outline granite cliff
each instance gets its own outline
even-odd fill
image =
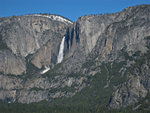
[[[73,22],[63,17],[57,15],[39,14],[20,16],[8,17],[0,18],[0,72],[1,70],[0,79],[0,99],[10,103],[16,102],[23,103],[29,103],[43,101],[41,100],[53,101],[53,99],[70,98],[78,98],[75,96],[84,93],[88,98],[97,97],[95,104],[99,103],[100,105],[105,102],[105,106],[109,108],[119,108],[133,105],[141,101],[149,95],[150,87],[150,45],[150,5],[142,5],[140,6],[127,8],[121,12],[112,14],[83,16],[78,19],[77,22]],[[93,101],[88,101],[91,106]],[[58,61],[59,56],[62,60]]]

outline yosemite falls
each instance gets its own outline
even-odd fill
[[[59,52],[57,59],[57,63],[61,63],[63,59],[63,54],[64,56],[63,52],[64,54],[64,48],[65,36],[64,36],[61,42]]]
[[[64,53],[63,55],[64,49],[65,36],[64,36],[61,42],[59,52],[57,58],[57,64],[62,62],[63,58]],[[45,69],[43,71],[42,70],[40,74],[44,74],[50,70],[50,67],[45,66]]]

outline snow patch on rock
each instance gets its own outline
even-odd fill
[[[43,15],[39,14],[35,14],[30,16],[37,16],[49,18],[53,20],[60,21],[60,22],[73,24],[73,22],[66,19],[60,16],[56,15]]]

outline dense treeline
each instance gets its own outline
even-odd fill
[[[0,113],[149,113],[150,111],[145,107],[148,107],[150,103],[144,104],[137,110],[133,110],[131,107],[119,109],[120,110],[110,110],[106,108],[99,108],[99,106],[98,105],[93,107],[87,106],[86,103],[81,105],[80,104],[78,105],[74,105],[67,103],[69,104],[52,104],[45,101],[39,103],[25,104],[15,103],[11,104],[2,102],[0,102]],[[143,110],[144,109],[146,110]]]

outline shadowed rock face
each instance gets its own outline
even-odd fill
[[[131,7],[119,13],[103,15],[92,15],[80,17],[77,22],[73,23],[65,18],[61,17],[57,19],[49,15],[32,15],[4,18],[0,18],[0,44],[4,46],[0,46],[0,70],[2,73],[0,76],[0,87],[0,99],[12,102],[16,101],[24,103],[38,102],[42,100],[51,100],[55,98],[66,97],[72,97],[78,92],[82,91],[85,87],[92,86],[90,83],[88,77],[93,78],[98,74],[102,77],[103,71],[107,71],[104,74],[107,79],[103,81],[106,82],[103,89],[111,88],[110,94],[111,96],[109,101],[107,102],[109,107],[114,108],[126,107],[127,106],[135,103],[146,97],[150,89],[149,55],[150,33],[150,5],[141,5],[143,6]],[[60,64],[57,64],[57,55],[58,57],[61,41],[65,35],[64,50],[64,58]],[[49,67],[50,71],[42,75],[40,73],[44,67]],[[9,76],[6,74],[14,74]],[[19,77],[13,75],[20,75]],[[94,89],[97,90],[102,90],[100,89]]]

